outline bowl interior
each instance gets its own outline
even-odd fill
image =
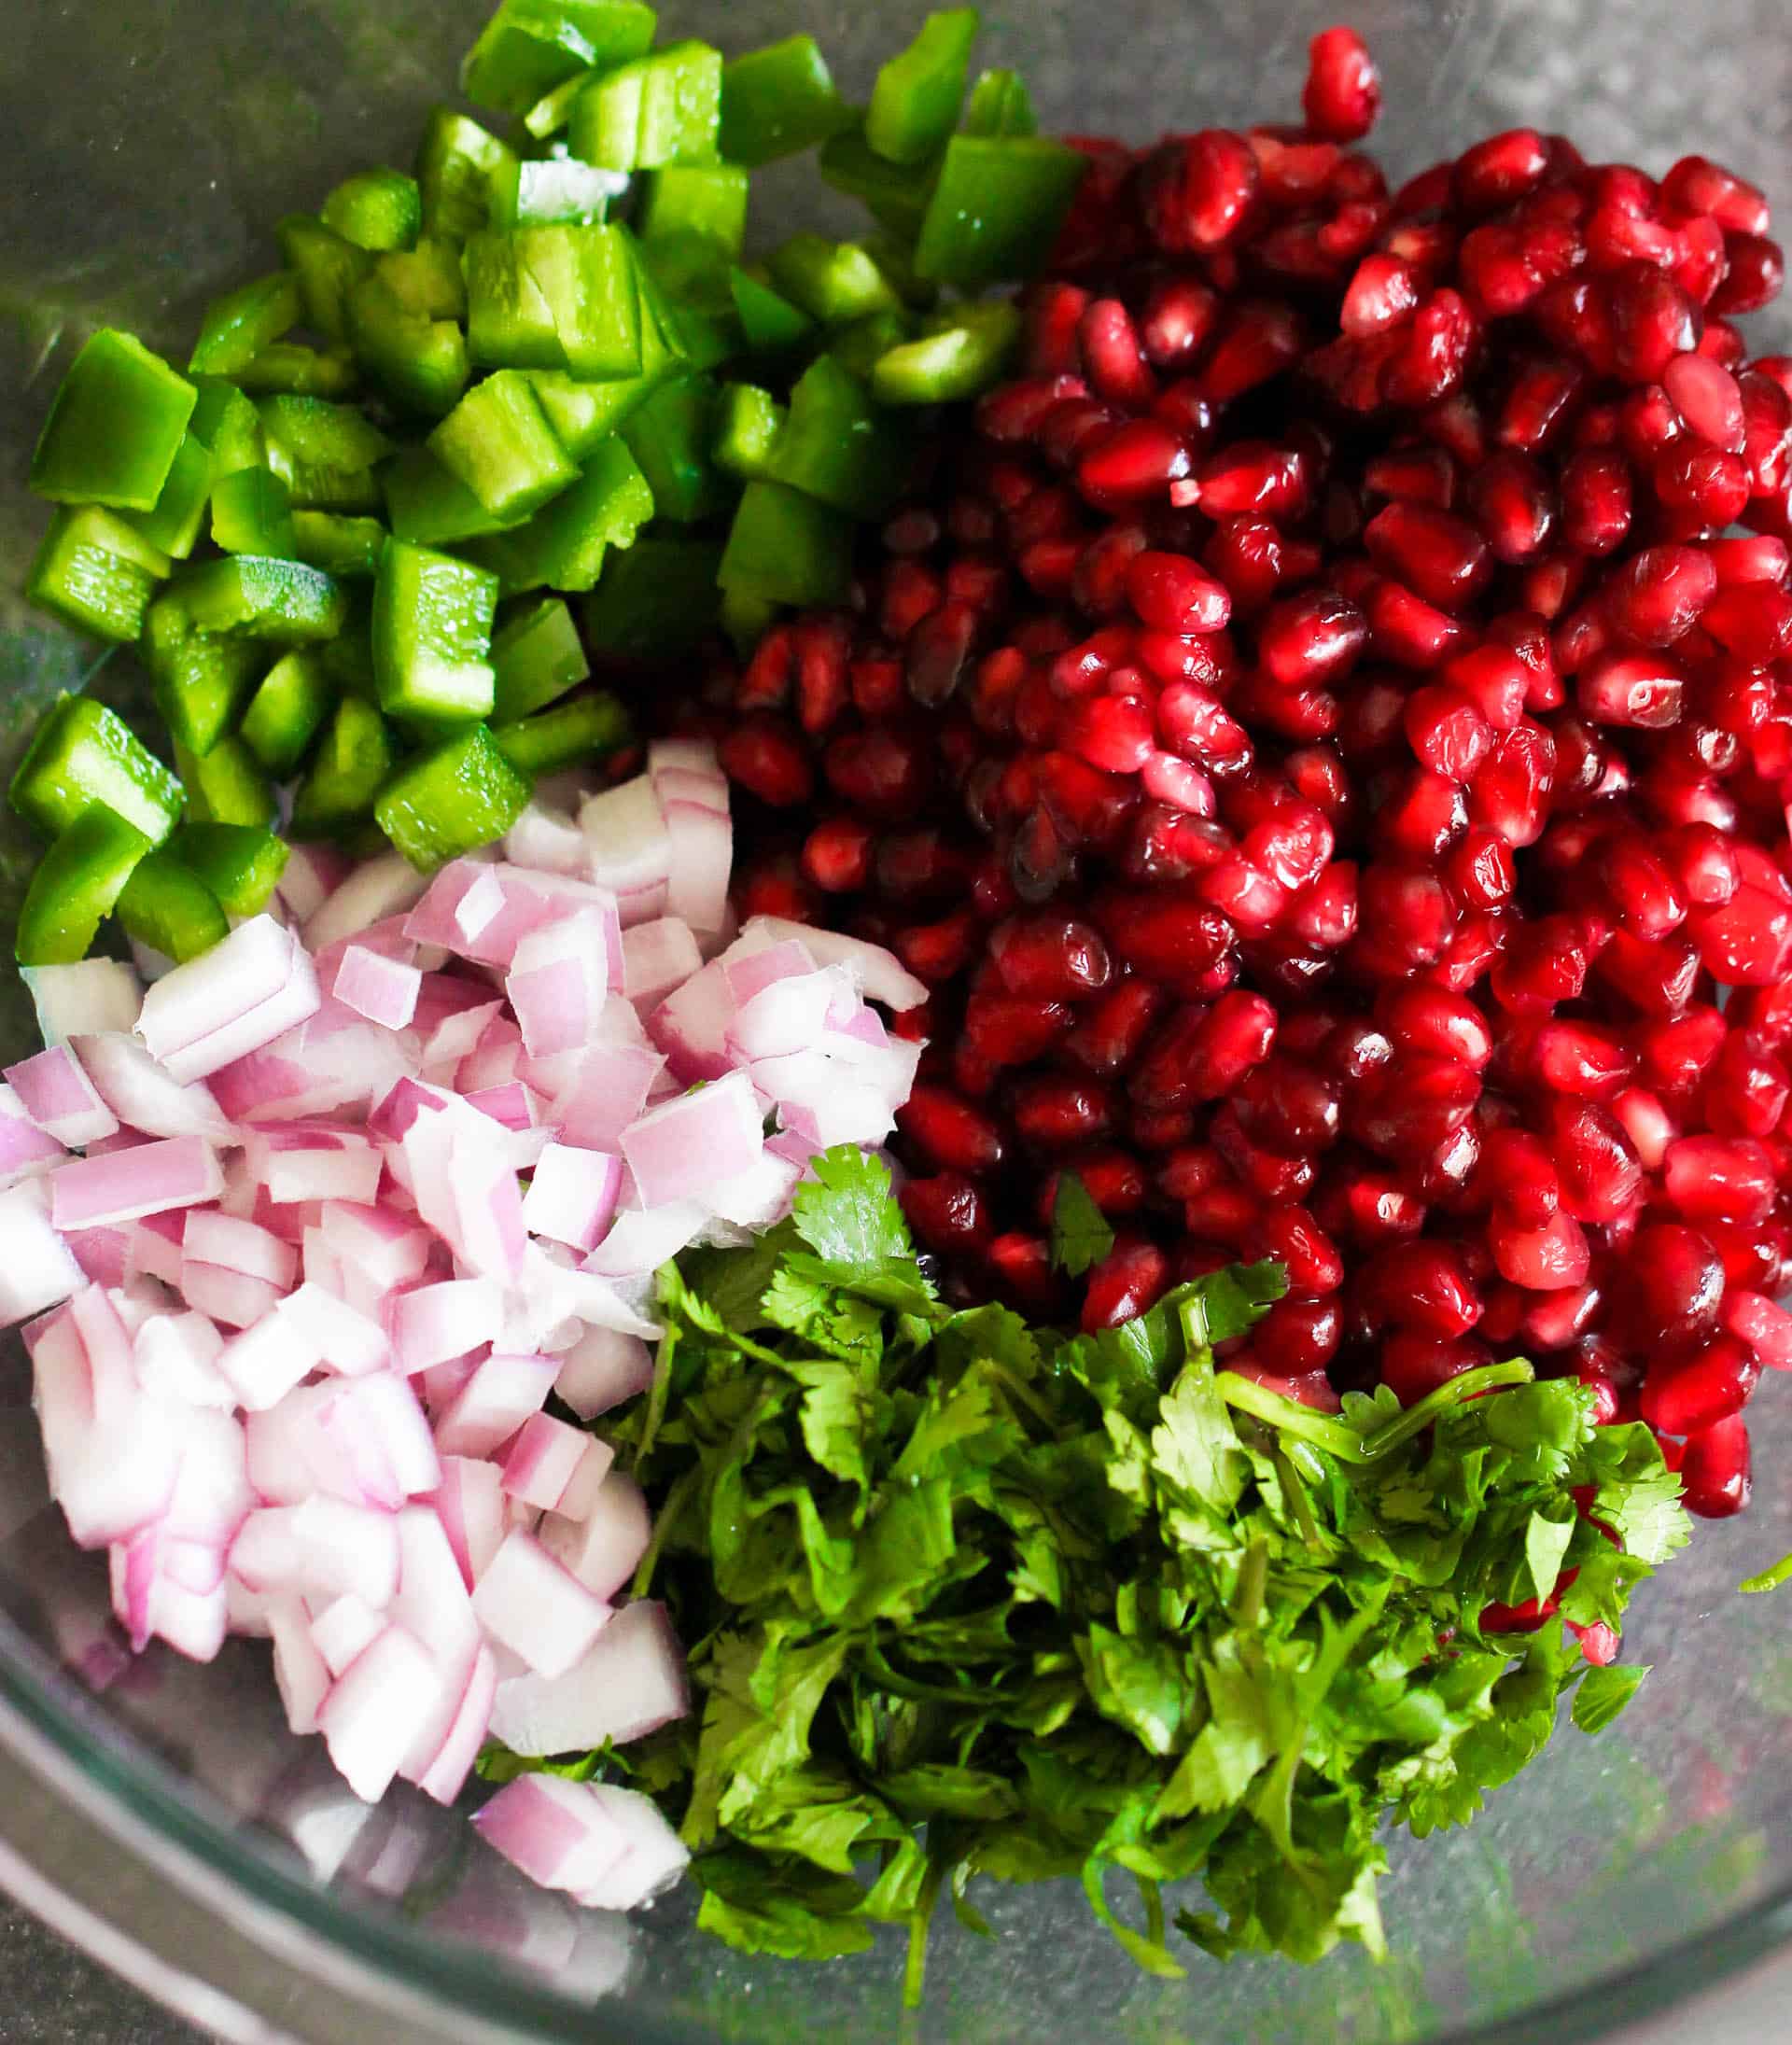
[[[1405,2040],[1593,2035],[1772,1943],[1792,1890],[1792,1659],[1774,1606],[1733,1596],[1737,1580],[1792,1547],[1792,1494],[1778,1458],[1792,1454],[1792,1400],[1770,1385],[1757,1407],[1757,1503],[1743,1521],[1710,1527],[1640,1600],[1626,1651],[1657,1670],[1620,1726],[1595,1743],[1568,1733],[1470,1828],[1421,1843],[1395,1839],[1384,1900],[1394,1953],[1383,1968],[1344,1953],[1316,1969],[1191,1958],[1183,1982],[1142,1976],[1094,1923],[1074,1888],[978,1891],[995,1942],[941,1924],[918,2037],[993,2044],[1091,2026],[1114,2038]],[[414,1798],[369,1815],[337,1784],[317,1744],[288,1738],[260,1647],[239,1643],[203,1670],[160,1651],[132,1665],[109,1625],[104,1565],[75,1553],[47,1499],[23,1356],[12,1342],[0,1356],[0,1690],[152,1832],[381,1971],[532,2038],[762,2038],[897,2030],[899,1940],[822,1969],[740,1958],[696,1933],[679,1897],[635,1924],[573,1912],[512,1877],[455,1818]],[[22,490],[27,458],[55,378],[91,325],[113,321],[177,346],[213,289],[273,266],[271,224],[366,162],[402,160],[484,11],[482,0],[166,0],[122,10],[99,0],[10,0],[0,65],[0,769],[7,772],[41,704],[83,680],[127,710],[141,705],[141,676],[25,611],[18,590],[42,516]],[[1657,170],[1688,149],[1718,154],[1773,192],[1792,192],[1792,45],[1778,0],[1647,1],[1593,11],[1569,0],[1365,0],[1353,13],[1383,64],[1388,105],[1377,149],[1402,175],[1484,133],[1521,123],[1570,130],[1589,157],[1626,157]],[[1130,135],[1295,114],[1307,39],[1333,8],[1300,0],[1262,11],[1187,0],[999,0],[987,9],[987,60],[1024,65],[1049,127]],[[819,34],[851,90],[923,11],[915,0],[869,10],[796,0],[670,5],[669,25],[740,49],[804,27]],[[759,231],[833,218],[798,166],[755,183]],[[33,1046],[30,1006],[10,973],[0,985],[0,1063]],[[16,903],[33,849],[11,818],[0,824],[0,907]]]

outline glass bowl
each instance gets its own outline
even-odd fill
[[[1394,1950],[1382,1968],[1345,1953],[1309,1972],[1267,1961],[1220,1967],[1193,1953],[1182,1984],[1138,1974],[1071,1888],[980,1895],[997,1941],[939,1927],[923,2015],[903,2026],[893,1935],[870,1955],[821,1968],[741,1958],[696,1933],[677,1896],[635,1923],[577,1912],[514,1879],[456,1818],[415,1799],[367,1813],[337,1785],[316,1744],[287,1736],[261,1647],[237,1643],[207,1669],[159,1651],[133,1665],[109,1627],[104,1561],[76,1553],[47,1500],[23,1354],[10,1341],[0,1363],[0,1744],[7,1754],[0,1881],[102,1957],[232,2038],[629,2039],[650,2045],[883,2033],[981,2045],[1083,2032],[1137,2040],[1558,2041],[1621,2033],[1776,1950],[1792,1927],[1792,1660],[1779,1607],[1733,1594],[1738,1580],[1792,1547],[1792,1396],[1770,1384],[1757,1407],[1757,1505],[1743,1520],[1710,1527],[1641,1599],[1626,1653],[1656,1669],[1627,1717],[1596,1743],[1569,1733],[1466,1830],[1395,1848],[1384,1898]],[[62,686],[112,693],[129,672],[25,611],[17,590],[43,516],[22,490],[28,455],[54,380],[90,326],[115,321],[177,349],[213,290],[270,267],[272,224],[368,161],[404,158],[486,7],[473,0],[7,0],[0,54],[0,771],[9,768],[38,706]],[[1781,0],[1641,0],[1593,9],[1575,0],[1364,0],[1353,14],[1383,64],[1388,109],[1376,146],[1399,174],[1517,122],[1570,130],[1588,153],[1662,166],[1688,149],[1719,155],[1780,196],[1792,196],[1792,44]],[[1295,114],[1307,39],[1333,12],[1318,0],[1253,8],[1186,0],[990,0],[988,61],[1024,63],[1049,126],[1130,135]],[[922,8],[735,0],[727,7],[667,2],[668,25],[737,49],[809,27],[856,91]],[[819,204],[811,175],[787,167],[764,178],[758,220],[783,229]],[[0,991],[0,1058],[31,1046],[30,1007],[11,974]],[[14,903],[33,850],[9,819],[0,830],[0,898]],[[1764,2017],[1737,2037],[1785,2031]]]

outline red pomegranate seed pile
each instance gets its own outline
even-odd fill
[[[1792,1318],[1771,1302],[1792,1272],[1792,910],[1785,803],[1792,791],[1792,358],[1750,358],[1733,318],[1773,297],[1784,267],[1761,194],[1712,161],[1687,157],[1659,179],[1528,130],[1491,137],[1393,191],[1357,142],[1376,116],[1379,82],[1359,38],[1339,28],[1314,42],[1303,125],[1177,136],[1139,153],[1101,141],[1049,274],[1029,289],[1023,369],[941,442],[927,488],[888,523],[855,614],[810,616],[776,630],[709,703],[755,855],[740,905],[837,921],[890,943],[934,993],[909,1026],[932,1041],[901,1125],[910,1222],[964,1288],[1100,1327],[1139,1312],[1173,1282],[1242,1256],[1283,1259],[1293,1289],[1231,1362],[1318,1406],[1379,1378],[1409,1402],[1460,1371],[1512,1352],[1593,1386],[1603,1420],[1643,1418],[1665,1438],[1699,1512],[1738,1511],[1750,1487],[1745,1407],[1765,1366],[1792,1367]],[[1115,1248],[1075,1294],[1050,1265],[1047,1225],[1057,1170],[1075,1170],[1116,1229]]]

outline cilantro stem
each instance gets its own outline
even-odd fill
[[[630,1597],[639,1599],[647,1594],[671,1529],[683,1509],[686,1500],[701,1476],[700,1467],[693,1465],[681,1474],[669,1490],[655,1518],[648,1546],[643,1554],[630,1587]]]
[[[939,1890],[945,1872],[945,1863],[933,1858],[930,1863],[909,1921],[909,1946],[904,1974],[903,2005],[906,2010],[917,2010],[922,2000],[930,1931]]]
[[[1361,1436],[1346,1421],[1327,1417],[1236,1373],[1220,1371],[1215,1381],[1225,1402],[1285,1434],[1303,1439],[1347,1462],[1363,1464],[1377,1462],[1427,1427],[1442,1413],[1482,1393],[1532,1382],[1535,1373],[1528,1361],[1516,1359],[1469,1371],[1441,1386],[1373,1434]]]
[[[1738,1588],[1743,1594],[1757,1594],[1770,1592],[1792,1581],[1792,1554],[1788,1554],[1771,1568],[1746,1579]]]
[[[1522,1358],[1469,1370],[1437,1388],[1363,1443],[1368,1460],[1378,1460],[1420,1432],[1442,1413],[1484,1392],[1532,1383],[1535,1378],[1533,1366]]]
[[[668,1324],[658,1346],[648,1408],[640,1437],[636,1447],[632,1466],[638,1472],[651,1449],[665,1417],[668,1401],[672,1361],[678,1339],[677,1328]]]

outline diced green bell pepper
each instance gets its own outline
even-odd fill
[[[865,136],[873,150],[893,162],[911,164],[922,161],[944,144],[955,126],[963,97],[971,53],[981,25],[975,8],[957,8],[929,14],[911,44],[882,65],[875,79],[865,118]]]
[[[434,418],[453,408],[467,385],[469,370],[467,340],[455,317],[421,313],[406,302],[393,280],[377,269],[350,293],[346,315],[350,341],[359,362],[376,386],[399,410]]]
[[[270,828],[277,808],[274,791],[247,747],[233,734],[218,740],[205,755],[197,755],[176,740],[174,752],[188,793],[187,817],[188,823],[217,823],[259,828]]]
[[[360,382],[356,358],[346,348],[317,349],[300,343],[281,343],[266,348],[233,372],[241,389],[252,395],[296,395],[335,399],[353,394]]]
[[[494,367],[562,370],[582,379],[632,377],[642,371],[641,315],[634,250],[624,231],[612,225],[564,223],[478,236],[467,250],[469,347],[473,361]]]
[[[333,578],[293,559],[243,553],[187,569],[175,582],[168,601],[180,604],[200,631],[293,645],[329,639],[343,629],[349,615],[348,592]]]
[[[619,184],[618,175],[569,158],[520,161],[513,175],[496,183],[493,197],[493,226],[499,229],[560,224],[590,224],[602,222]]]
[[[257,915],[266,906],[287,863],[289,847],[271,831],[248,826],[209,823],[185,825],[171,843],[170,850],[201,878],[228,914],[242,917]]]
[[[463,243],[490,223],[492,186],[514,158],[514,152],[479,123],[446,107],[437,107],[428,118],[419,153],[417,174],[421,194],[424,232],[455,243]]]
[[[1088,157],[1064,145],[1042,138],[955,136],[949,142],[915,251],[918,275],[968,289],[1032,274],[1043,264],[1088,165]]]
[[[466,316],[467,301],[461,245],[430,236],[421,240],[412,249],[384,254],[375,259],[373,273],[406,311],[431,320],[461,321]]]
[[[377,707],[378,690],[371,647],[371,590],[363,596],[357,592],[347,628],[335,638],[314,651],[338,691]]]
[[[290,491],[281,479],[266,469],[245,469],[220,479],[212,493],[212,539],[226,553],[297,558]]]
[[[1004,301],[954,306],[951,325],[891,348],[875,362],[871,378],[872,396],[883,406],[891,407],[964,401],[978,397],[1001,378],[1019,338],[1022,322],[1017,309]]]
[[[628,417],[673,371],[669,361],[649,375],[595,382],[581,382],[562,371],[529,371],[539,402],[561,443],[575,459],[581,461]]]
[[[690,238],[730,263],[738,257],[745,238],[749,196],[748,172],[734,163],[710,165],[670,165],[646,174],[638,231],[644,244],[651,245]]]
[[[608,549],[630,547],[641,526],[656,511],[655,497],[630,447],[620,437],[601,443],[589,457],[576,483],[519,530],[477,542],[473,550],[485,567],[497,574],[508,595],[546,586],[577,594],[595,584]]]
[[[933,281],[919,277],[915,269],[912,241],[881,230],[867,237],[862,245],[904,305],[912,310],[926,312],[938,306],[940,288]]]
[[[643,55],[651,47],[656,19],[653,9],[634,0],[503,0],[462,63],[461,89],[474,104],[513,115],[523,116],[546,93],[568,78],[594,68],[617,65]]]
[[[450,471],[426,445],[403,449],[380,470],[392,534],[400,540],[428,546],[443,546],[505,530],[507,522],[487,511],[460,479]]]
[[[303,839],[337,835],[372,815],[374,802],[390,776],[397,753],[392,732],[375,707],[356,696],[347,696],[337,706],[310,766],[295,795],[291,822],[292,835]]]
[[[743,344],[749,355],[767,359],[779,359],[804,348],[813,340],[816,326],[809,315],[749,273],[736,267],[730,271],[730,287],[743,332]]]
[[[441,464],[463,482],[489,514],[505,523],[526,517],[577,480],[580,471],[552,429],[527,376],[516,370],[500,370],[472,388],[425,443]]]
[[[206,510],[213,483],[213,458],[208,449],[190,429],[184,439],[156,507],[148,512],[126,512],[119,515],[155,548],[175,559],[187,559],[204,528]]]
[[[720,152],[729,161],[753,169],[778,158],[799,153],[853,124],[857,116],[837,91],[820,49],[812,35],[797,35],[729,61],[722,71]]]
[[[207,310],[188,368],[191,372],[230,376],[300,323],[303,309],[297,277],[291,272],[281,272],[243,286],[214,301]]]
[[[315,652],[294,651],[279,660],[259,684],[243,715],[239,735],[262,767],[274,778],[284,778],[296,767],[331,711],[341,692]]]
[[[714,436],[715,385],[706,376],[686,376],[668,381],[625,421],[621,432],[647,481],[657,514],[681,524],[696,523],[725,509],[729,492],[709,457]]]
[[[595,78],[574,101],[570,115],[568,141],[572,155],[606,168],[622,171],[651,168],[676,161],[713,161],[719,131],[722,64],[719,51],[700,42],[687,41],[669,45]]]
[[[295,214],[284,217],[277,226],[282,259],[298,280],[305,324],[335,342],[347,340],[347,300],[354,287],[370,273],[373,263],[369,252],[312,216]]]
[[[839,604],[848,595],[851,580],[853,526],[850,519],[806,494],[777,483],[758,482],[749,483],[736,511],[718,576],[723,587],[743,589],[763,599],[803,607]]]
[[[508,617],[494,635],[491,656],[495,676],[493,721],[500,726],[527,717],[545,707],[589,677],[590,668],[579,633],[567,604],[557,596],[537,600]]]
[[[266,441],[268,467],[287,483],[295,508],[357,513],[378,511],[382,501],[373,468],[392,452],[392,441],[357,408],[304,397],[276,396],[260,399],[258,410]]]
[[[824,355],[861,383],[868,384],[878,359],[911,338],[911,328],[903,315],[885,311],[831,331]]]
[[[865,248],[851,243],[832,243],[816,234],[803,232],[790,238],[767,259],[772,281],[778,291],[825,326],[840,326],[883,312],[901,313],[901,298]]]
[[[141,653],[151,678],[157,707],[175,743],[198,758],[209,753],[231,726],[271,657],[254,638],[231,637],[198,627],[182,595],[170,592],[152,603],[146,617]]]
[[[197,399],[189,430],[211,452],[211,477],[215,480],[241,469],[266,466],[266,440],[257,407],[234,384],[220,378],[203,377],[195,380]]]
[[[1022,137],[1036,135],[1038,125],[1036,112],[1024,78],[1017,71],[998,68],[983,71],[973,88],[961,125],[962,132],[973,136]]]
[[[295,557],[341,580],[371,579],[376,573],[386,535],[385,526],[375,518],[307,511],[292,513]]]
[[[771,452],[787,414],[770,392],[755,385],[732,383],[723,385],[716,407],[713,457],[718,466],[745,480],[767,474]]]
[[[345,241],[364,250],[375,253],[413,248],[422,228],[422,195],[416,179],[394,168],[385,167],[350,176],[330,192],[320,210],[323,224]]]
[[[882,415],[860,379],[826,354],[815,361],[792,388],[788,418],[770,454],[770,478],[863,520],[884,516],[903,486],[910,468],[910,439],[899,424]]]
[[[94,806],[75,820],[48,848],[34,872],[20,911],[15,942],[16,959],[24,966],[75,963],[88,955],[102,919],[112,911],[137,863],[151,851],[151,841],[123,818],[102,806]]]
[[[754,592],[738,587],[722,590],[720,615],[720,625],[742,660],[747,659],[784,608],[775,600],[762,597]]]
[[[819,165],[823,180],[846,195],[860,200],[886,230],[911,243],[920,231],[937,173],[938,161],[934,157],[914,165],[897,165],[876,153],[867,142],[862,125],[856,125],[830,138],[820,152]]]
[[[528,804],[532,785],[508,760],[484,724],[477,722],[406,765],[386,783],[374,805],[377,820],[395,847],[417,869],[429,873],[450,860],[501,837]]]
[[[457,723],[488,716],[493,703],[494,676],[489,657],[492,626],[498,593],[498,579],[469,564],[395,539],[387,542],[375,583],[372,631],[373,660],[381,707],[387,714],[418,724]]]
[[[721,542],[649,534],[637,539],[631,548],[609,555],[601,581],[582,606],[581,620],[589,642],[603,652],[638,660],[662,661],[679,656],[702,644],[716,627],[720,603],[718,578],[723,553]]]
[[[590,81],[590,72],[581,71],[565,79],[538,100],[524,117],[523,126],[533,138],[543,143],[559,134],[568,124],[573,105]]]
[[[590,763],[617,750],[632,735],[628,713],[618,698],[607,692],[588,692],[536,715],[493,728],[492,738],[516,771],[531,778]]]
[[[9,797],[13,809],[47,836],[56,837],[96,805],[119,815],[154,844],[165,839],[180,815],[183,802],[182,783],[142,744],[117,713],[92,697],[63,693],[41,718],[10,785]]]
[[[114,641],[128,642],[139,637],[146,615],[172,565],[168,554],[153,545],[121,515],[92,505],[58,507],[28,573],[25,591],[30,600],[77,628]]]
[[[147,512],[155,510],[182,444],[198,398],[193,385],[129,334],[106,328],[91,336],[63,379],[35,447],[30,473],[31,489],[58,504],[102,504],[109,509]]]
[[[229,935],[230,926],[223,906],[202,878],[170,848],[150,850],[135,864],[118,897],[114,913],[128,936],[179,963],[198,957]]]

